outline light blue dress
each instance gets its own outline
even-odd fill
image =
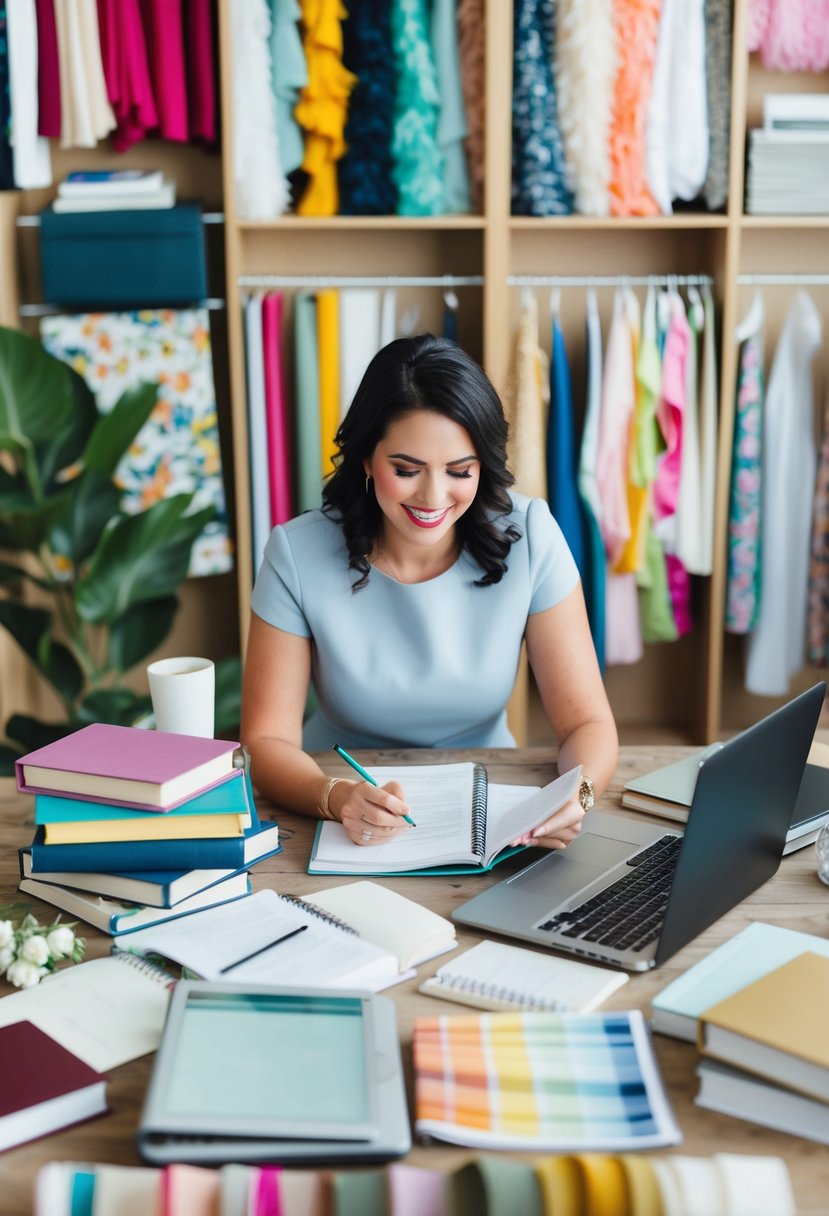
[[[341,527],[316,509],[272,530],[253,593],[252,608],[260,618],[286,632],[313,639],[313,679],[319,707],[304,725],[303,743],[306,750],[327,750],[337,741],[347,748],[452,747],[492,747],[515,746],[506,722],[506,705],[514,684],[527,618],[562,601],[578,583],[578,571],[562,534],[545,501],[512,494],[513,511],[507,518],[523,535],[509,550],[507,574],[495,586],[474,586],[482,571],[466,551],[444,574],[421,584],[402,584],[372,567],[366,587],[354,593],[351,588],[358,575],[348,568],[346,547]]]

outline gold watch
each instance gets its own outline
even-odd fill
[[[578,798],[584,812],[588,812],[595,804],[595,795],[592,781],[587,777],[582,775],[579,788]]]

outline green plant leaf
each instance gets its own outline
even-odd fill
[[[88,573],[75,584],[75,607],[81,619],[94,623],[113,624],[132,604],[159,599],[174,594],[187,571],[192,543],[215,514],[212,505],[189,515],[184,514],[191,502],[192,494],[181,494],[160,501],[142,513],[120,519],[101,539],[92,556]]]
[[[158,384],[143,383],[125,391],[108,414],[100,416],[84,450],[83,460],[86,467],[110,476],[114,473],[119,461],[153,411],[158,397]]]
[[[175,595],[161,599],[134,605],[111,625],[108,659],[110,666],[118,672],[125,672],[137,664],[161,644],[169,631],[179,602]]]
[[[37,502],[31,498],[17,506],[12,503],[7,503],[4,509],[0,507],[0,548],[17,551],[37,552],[46,540],[52,527],[66,510],[69,499],[69,491],[65,491]]]
[[[15,761],[25,752],[15,750],[4,744],[0,743],[0,777],[13,777],[15,774]]]
[[[36,496],[42,494],[42,484],[34,456],[34,445],[53,437],[62,426],[72,407],[72,392],[66,366],[46,351],[37,340],[20,331],[0,326],[0,449],[23,453],[28,479]]]
[[[10,717],[6,724],[6,734],[13,743],[20,745],[24,753],[62,738],[78,729],[79,723],[75,721],[51,722],[44,722],[28,715],[16,714]]]
[[[12,636],[45,677],[65,700],[71,701],[81,693],[84,680],[83,674],[72,652],[63,644],[53,640],[52,633],[54,623],[51,611],[45,608],[8,599],[0,601],[0,623]]]
[[[14,639],[29,657],[36,661],[38,649],[42,637],[48,634],[54,625],[51,611],[46,608],[8,599],[0,599],[0,625],[7,629]]]
[[[99,413],[94,394],[85,381],[71,366],[65,364],[72,396],[72,408],[64,422],[46,442],[37,445],[37,459],[40,466],[44,486],[48,493],[58,487],[57,475],[79,462],[88,440],[99,418]]]
[[[13,586],[18,584],[24,579],[43,589],[49,590],[53,587],[49,581],[34,574],[22,565],[18,566],[10,563],[0,561],[0,585],[7,586]]]
[[[83,725],[99,722],[131,726],[151,711],[151,700],[148,694],[138,694],[126,688],[97,690],[86,697],[79,707],[79,719]]]
[[[42,674],[52,685],[66,702],[72,702],[78,697],[83,689],[85,681],[84,674],[72,651],[61,642],[56,641],[47,634],[42,637],[38,648],[37,663]]]
[[[242,664],[240,656],[233,656],[215,663],[215,724],[214,729],[217,736],[224,733],[236,730],[240,724],[241,712]]]
[[[93,552],[108,524],[118,515],[121,493],[111,479],[93,470],[86,470],[68,487],[65,511],[53,522],[48,539],[50,546],[54,552],[65,557],[77,570],[85,559]]]

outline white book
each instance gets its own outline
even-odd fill
[[[159,188],[152,192],[131,194],[74,196],[60,196],[55,199],[52,205],[54,213],[74,213],[98,211],[168,209],[174,207],[176,200],[175,183],[166,180]]]
[[[758,1077],[713,1060],[703,1060],[696,1070],[700,1085],[695,1101],[696,1105],[770,1128],[829,1145],[829,1104],[775,1085]]]
[[[72,172],[58,185],[57,192],[60,197],[89,197],[142,194],[157,191],[164,181],[162,170],[116,169],[118,170],[93,170]]]
[[[628,974],[608,970],[596,965],[549,956],[524,948],[485,940],[441,966],[435,975],[420,985],[420,992],[457,1003],[494,1011],[519,1010],[535,1010],[555,1012],[586,1012],[596,1009],[614,992],[627,982]]]

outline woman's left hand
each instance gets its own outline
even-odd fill
[[[585,813],[579,801],[574,799],[567,803],[548,819],[530,832],[524,834],[511,842],[512,846],[525,845],[550,849],[563,849],[579,835]]]

